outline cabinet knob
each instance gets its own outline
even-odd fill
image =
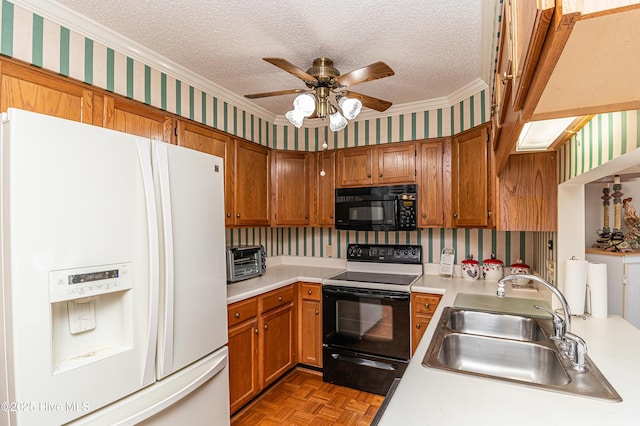
[[[280,302],[283,300],[282,296],[279,296],[278,299],[279,303]]]
[[[307,295],[309,295],[313,294],[312,293],[311,289],[310,291],[309,289],[307,293],[309,294]]]
[[[309,215],[307,213],[305,216],[305,219],[309,219]]]
[[[259,329],[257,328],[255,328],[254,332],[256,335],[259,334]]]
[[[238,212],[236,215],[237,218],[240,218],[240,214]]]
[[[424,213],[422,213],[422,218],[426,218],[426,214]]]
[[[319,313],[319,311],[317,310],[315,310],[315,315],[318,315]]]
[[[458,214],[457,213],[453,213],[453,217],[457,219],[458,218]]]
[[[424,306],[426,309],[429,309],[430,305],[429,303],[425,303]]]
[[[265,331],[266,330],[268,330],[268,326],[266,323],[264,326]]]
[[[501,76],[501,80],[504,86],[505,85],[506,85],[508,81],[512,79],[513,77],[513,75],[508,75],[505,70]]]
[[[330,214],[330,218],[333,219],[334,215],[332,214]]]
[[[227,213],[226,216],[228,218],[232,217],[231,216],[231,213]]]
[[[381,173],[379,173],[379,177],[383,177],[383,174]]]
[[[235,313],[234,317],[237,319],[241,318],[240,317],[240,313],[238,312],[236,313]]]
[[[417,323],[416,326],[417,329],[420,329],[421,328],[421,324],[419,323]]]
[[[368,178],[371,178],[371,174],[369,172],[367,175]]]

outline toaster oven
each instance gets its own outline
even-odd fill
[[[249,245],[245,246],[238,246],[228,247],[226,251],[227,277],[227,282],[231,283],[244,280],[262,275],[266,269],[266,254],[263,245]]]

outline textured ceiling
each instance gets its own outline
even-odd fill
[[[281,57],[306,71],[317,57],[330,57],[339,71],[345,73],[377,61],[385,61],[395,72],[394,76],[354,86],[352,90],[391,101],[395,106],[448,98],[482,81],[490,86],[495,48],[495,22],[496,0],[416,0],[394,1],[368,0],[326,0],[315,2],[292,0],[150,0],[142,1],[120,0],[58,0],[61,4],[208,80],[238,95],[287,89],[306,88],[301,80],[262,60],[263,57]],[[290,109],[294,94],[250,101],[276,115],[282,115]]]

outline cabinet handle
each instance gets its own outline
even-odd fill
[[[381,173],[379,173],[379,177],[383,177],[383,174]]]
[[[424,306],[426,309],[429,309],[430,305],[429,303],[425,303]]]
[[[417,329],[420,329],[421,328],[421,324],[419,323],[417,323],[416,326]]]
[[[501,77],[501,80],[503,85],[506,85],[509,80],[513,79],[513,75],[508,75],[505,70],[505,73],[504,71]]]
[[[226,216],[228,218],[232,217],[231,216],[231,213],[227,213]]]
[[[257,328],[256,327],[254,331],[256,335],[259,334],[259,329]]]
[[[238,212],[236,215],[237,218],[240,218],[240,214]]]
[[[241,318],[240,317],[240,313],[238,312],[236,313],[235,313],[234,317],[237,319]]]
[[[371,174],[369,172],[367,175],[368,178],[371,178]]]
[[[264,326],[265,331],[266,330],[268,330],[268,326],[266,323]]]
[[[315,310],[315,315],[318,315],[319,313],[319,311],[317,310]]]
[[[309,215],[307,215],[309,214],[305,215],[305,219],[309,219]]]
[[[457,219],[458,218],[458,214],[456,212],[455,214],[454,212],[453,217]]]
[[[426,214],[424,212],[422,215],[422,218],[426,218]]]
[[[282,296],[279,296],[278,299],[279,303],[280,302],[283,300]]]
[[[312,291],[310,290],[308,290],[308,295],[311,295],[312,293]]]
[[[487,212],[487,217],[490,218],[491,218],[492,214],[492,212],[490,211]]]

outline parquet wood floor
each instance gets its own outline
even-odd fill
[[[242,409],[231,418],[231,426],[251,426],[302,425],[325,426],[336,425],[369,426],[385,397],[323,382],[321,373],[301,368],[296,368],[272,387],[268,389],[247,407]]]

